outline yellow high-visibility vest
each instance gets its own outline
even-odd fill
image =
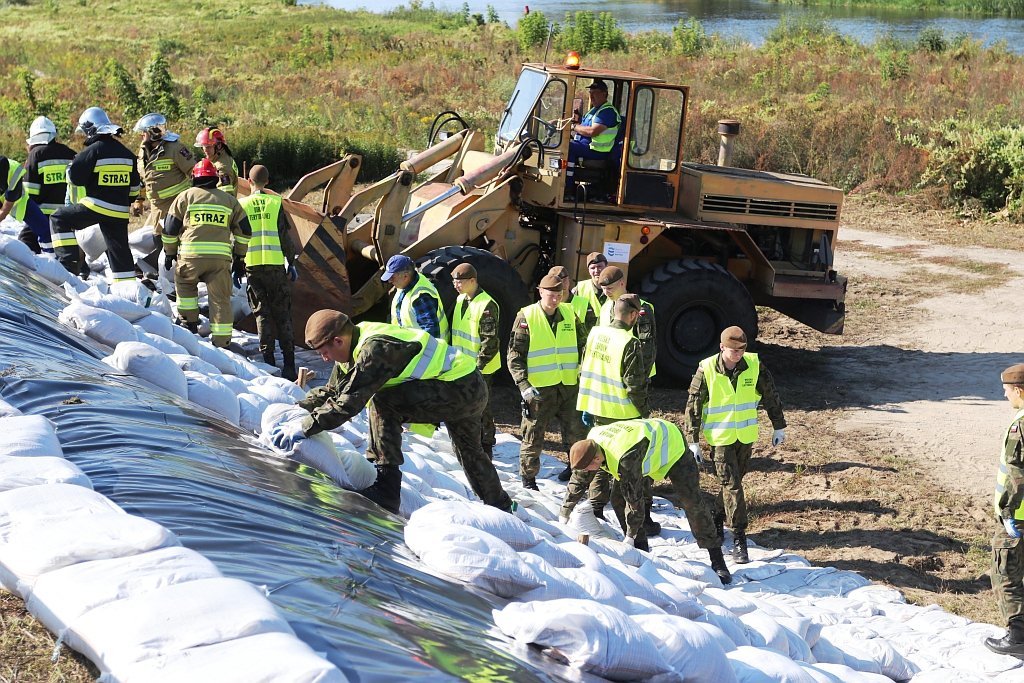
[[[373,337],[384,336],[408,342],[419,342],[422,346],[421,351],[399,373],[384,384],[384,388],[397,385],[408,381],[434,379],[442,381],[454,381],[472,373],[476,369],[475,362],[472,358],[422,330],[414,328],[401,328],[392,324],[364,322],[356,325],[360,330],[360,336],[352,354],[353,362],[357,361],[367,341]]]
[[[614,478],[619,479],[618,470],[622,457],[645,437],[649,440],[648,448],[644,456],[642,468],[643,474],[656,481],[664,480],[671,468],[686,451],[687,445],[684,437],[678,427],[670,422],[660,419],[653,418],[640,420],[625,420],[593,428],[588,434],[588,438],[598,443],[604,451],[606,460],[605,468]]]
[[[1005,443],[1009,435],[1009,431],[1015,423],[1024,418],[1024,409],[1021,409],[1009,424],[1006,429],[1003,440],[1004,448],[1000,454],[999,469],[997,473],[994,500],[995,513],[997,517],[1002,517],[1002,498],[1005,492],[1009,479],[1008,463],[1006,462]],[[1013,512],[1013,519],[1024,519],[1024,500]]]
[[[527,356],[527,371],[529,384],[538,388],[562,384],[571,386],[577,383],[579,365],[579,359],[576,335],[576,317],[571,307],[564,303],[557,305],[562,317],[553,333],[546,315],[538,302],[522,309],[530,334],[530,344]]]
[[[738,377],[735,390],[728,376],[717,371],[717,355],[705,359],[700,363],[709,392],[709,399],[703,410],[703,431],[709,446],[727,445],[737,442],[754,443],[758,436],[758,426],[757,411],[761,396],[756,387],[759,374],[759,357],[753,353],[744,353],[743,357],[748,367]]]
[[[479,290],[473,299],[469,300],[465,316],[462,312],[463,304],[468,299],[463,294],[457,298],[451,324],[451,345],[463,351],[471,357],[478,358],[481,346],[481,339],[479,335],[479,324],[487,305],[494,301],[485,291]],[[497,353],[481,371],[484,375],[494,374],[501,366],[501,354]]]
[[[577,410],[584,411],[603,418],[620,420],[640,417],[639,412],[629,396],[621,375],[622,359],[625,347],[633,338],[629,330],[599,326],[592,329],[589,335],[581,367],[578,396],[576,406]]]

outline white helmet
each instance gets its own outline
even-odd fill
[[[104,110],[98,107],[90,107],[83,112],[79,119],[78,126],[76,132],[85,134],[88,138],[99,134],[117,134],[122,128],[112,123]]]
[[[33,120],[29,130],[29,137],[25,140],[28,145],[46,144],[55,139],[57,133],[55,125],[50,119],[44,116],[40,116]]]
[[[166,131],[166,120],[165,116],[159,113],[149,113],[138,120],[133,129],[134,132],[150,134],[151,139],[159,141]]]

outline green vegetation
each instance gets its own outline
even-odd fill
[[[69,138],[77,116],[85,107],[100,103],[128,130],[143,112],[162,109],[187,140],[203,125],[221,125],[240,161],[268,163],[277,179],[292,179],[348,149],[365,153],[363,182],[392,170],[406,149],[423,148],[434,116],[455,109],[470,125],[492,134],[514,84],[519,63],[543,59],[550,20],[535,10],[511,28],[499,22],[493,9],[466,4],[457,12],[442,12],[417,1],[384,15],[278,3],[257,5],[239,0],[176,0],[170,3],[29,0],[27,5],[0,5],[0,36],[7,48],[0,57],[0,151],[21,157],[26,128],[38,113],[53,117],[63,138]],[[691,161],[712,162],[717,158],[716,120],[734,117],[743,123],[734,158],[739,166],[813,175],[848,190],[858,187],[902,192],[930,184],[941,188],[951,205],[1000,211],[1023,221],[1024,153],[1020,123],[1024,118],[1024,60],[1000,45],[986,49],[973,39],[928,28],[912,41],[885,36],[869,46],[844,38],[828,23],[814,17],[780,23],[760,49],[708,34],[697,20],[682,21],[669,33],[624,34],[607,13],[578,12],[555,26],[549,61],[560,61],[566,49],[580,50],[588,67],[632,70],[690,86],[685,156]]]
[[[928,11],[984,15],[1024,16],[1024,0],[840,0],[782,0],[790,4],[811,5],[836,5],[860,7],[877,7],[889,10],[902,10],[910,12]]]

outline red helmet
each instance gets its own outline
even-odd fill
[[[225,138],[222,132],[218,129],[214,127],[206,127],[197,134],[195,145],[197,147],[201,147],[205,145],[218,144],[225,144]]]
[[[208,159],[204,158],[195,165],[192,171],[192,178],[217,178],[218,174],[217,170],[213,163]]]

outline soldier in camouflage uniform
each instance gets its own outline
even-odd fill
[[[1003,371],[1000,378],[1003,385],[1004,394],[1016,413],[1005,432],[994,498],[995,514],[1002,525],[992,539],[991,581],[1001,613],[1007,623],[1007,633],[1002,639],[989,638],[984,642],[988,648],[998,653],[1024,659],[1024,543],[1020,540],[1024,532],[1024,442],[1024,364],[1016,364]]]
[[[574,444],[569,454],[573,472],[568,492],[560,512],[560,523],[567,524],[569,515],[587,488],[587,482],[598,471],[608,472],[613,479],[612,504],[627,541],[640,550],[649,551],[649,546],[644,528],[645,480],[651,478],[660,481],[668,477],[685,512],[687,520],[699,546],[708,550],[712,568],[724,583],[732,582],[710,513],[705,504],[699,486],[699,473],[695,461],[688,455],[685,438],[674,424],[658,419],[620,421],[591,429],[586,438]]]
[[[536,481],[547,425],[553,416],[561,423],[563,442],[572,443],[582,437],[584,429],[579,412],[575,410],[578,381],[578,365],[581,352],[586,340],[582,325],[578,325],[575,313],[568,304],[561,303],[563,286],[561,280],[550,274],[543,277],[538,287],[540,301],[520,310],[514,322],[507,359],[509,371],[523,398],[522,443],[520,454],[520,474],[525,488],[539,490]]]
[[[486,387],[473,359],[423,331],[381,323],[361,323],[354,326],[345,314],[330,310],[320,310],[308,319],[305,344],[336,364],[326,386],[314,389],[298,404],[312,414],[299,425],[288,423],[273,430],[269,436],[277,447],[287,451],[305,437],[341,426],[369,404],[370,434],[367,458],[374,462],[379,473],[375,484],[359,493],[397,514],[401,502],[402,424],[410,422],[444,422],[451,437],[453,449],[474,491],[485,503],[506,511],[512,510],[512,501],[503,489],[494,467],[483,451],[480,442],[480,415],[487,398]]]

